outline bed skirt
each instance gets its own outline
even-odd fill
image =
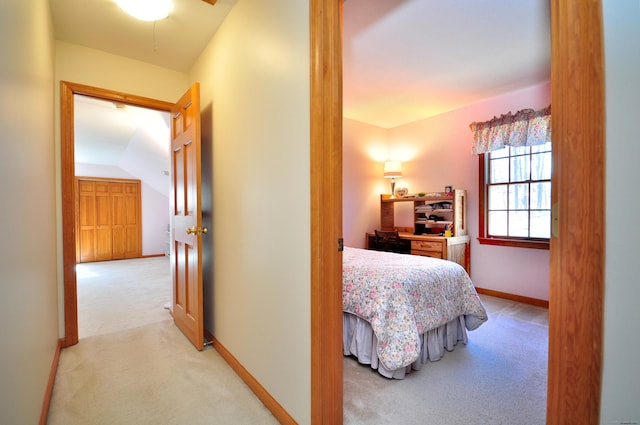
[[[378,341],[370,324],[365,320],[352,314],[343,312],[343,354],[347,356],[354,355],[360,363],[370,365],[372,369],[376,369],[383,376],[394,379],[402,379],[413,370],[420,370],[423,364],[440,360],[445,355],[445,350],[452,351],[460,340],[467,345],[467,335],[464,316],[460,316],[444,325],[420,335],[420,356],[414,363],[396,370],[388,370],[379,360],[377,354],[377,347]]]

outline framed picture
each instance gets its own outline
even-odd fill
[[[447,193],[448,194],[453,192],[453,186],[445,186],[445,193]]]

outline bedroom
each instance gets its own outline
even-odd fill
[[[548,6],[542,2],[519,4],[504,12],[511,20],[505,27],[489,34],[461,18],[460,2],[438,8],[438,23],[428,17],[429,7],[413,2],[384,2],[374,7],[360,0],[351,0],[344,5],[344,59],[343,182],[343,231],[346,246],[365,248],[365,233],[380,228],[380,194],[390,193],[388,180],[383,178],[384,160],[401,160],[403,178],[396,180],[396,187],[407,187],[409,193],[443,191],[446,185],[468,190],[467,223],[471,237],[471,276],[476,286],[510,297],[526,299],[538,305],[547,305],[549,293],[549,252],[545,250],[484,246],[477,243],[478,227],[478,158],[470,152],[474,137],[468,127],[471,122],[488,120],[495,116],[527,108],[540,109],[550,104],[550,35]],[[482,43],[503,48],[500,59],[509,58],[517,65],[508,69],[488,66],[486,70],[472,69],[494,85],[494,94],[478,99],[446,83],[444,63],[460,68],[465,61],[487,64],[486,52],[481,52]],[[512,24],[519,25],[522,32],[512,35],[531,48],[524,59],[514,40],[502,44],[495,33],[513,31]],[[457,33],[456,42],[463,46],[447,50],[448,42],[420,42],[418,37],[424,36],[426,40],[440,40],[446,32],[443,28],[456,30],[466,25],[466,36]],[[396,226],[413,227],[413,212],[410,204],[396,206]],[[448,73],[459,75],[459,86],[468,86],[474,75],[452,70]],[[509,74],[515,68],[529,68],[525,76]],[[477,9],[465,11],[476,17],[484,9],[479,4]],[[407,86],[417,81],[415,92],[406,94]],[[429,85],[429,72],[434,73],[435,87]],[[422,102],[415,93],[435,99]],[[400,87],[400,93],[393,93],[393,87]],[[475,334],[471,331],[468,339],[473,340]],[[495,21],[490,25],[494,30],[498,25]],[[406,22],[412,23],[408,30]]]
[[[402,175],[395,187],[407,187],[410,193],[440,191],[447,185],[468,190],[467,223],[471,237],[471,275],[476,287],[525,298],[544,306],[549,298],[549,251],[478,244],[478,158],[470,152],[474,136],[469,129],[470,122],[487,120],[505,113],[527,108],[540,109],[550,104],[550,35],[548,6],[544,1],[512,5],[496,21],[512,19],[501,31],[513,31],[512,25],[519,25],[521,31],[512,36],[528,48],[525,56],[515,40],[502,44],[497,33],[483,31],[482,25],[459,20],[462,2],[438,9],[438,23],[428,18],[429,8],[416,6],[416,2],[384,2],[369,10],[362,0],[353,0],[344,5],[345,117],[343,124],[343,160],[346,165],[343,171],[343,223],[345,246],[364,247],[364,234],[379,227],[379,194],[390,193],[388,180],[383,178],[383,161],[402,160]],[[436,47],[415,40],[424,28],[435,27],[424,38],[437,41],[445,33],[440,25],[456,30],[466,26],[471,37],[457,33],[454,51],[442,52]],[[484,79],[484,90],[493,95],[485,99],[455,87],[455,78],[443,78],[447,72],[458,75],[460,86],[470,86],[472,81]],[[396,205],[396,226],[412,226],[411,210]],[[447,71],[444,63],[460,66],[468,61],[484,64],[486,70],[469,65],[473,73]],[[500,45],[502,50],[493,65],[480,48],[484,45]],[[422,100],[405,88],[410,80],[417,82],[423,95],[434,99]],[[399,31],[407,21],[415,24],[418,20],[423,25],[417,29]],[[486,8],[478,4],[471,14],[477,16]],[[379,45],[382,52],[371,52],[370,45]],[[513,66],[494,66],[510,59]],[[378,88],[374,94],[366,92],[366,86]],[[430,72],[438,74],[431,81],[424,75]],[[415,57],[419,55],[433,57],[431,61]],[[368,68],[378,70],[367,74],[361,70]],[[393,87],[400,87],[400,93],[393,93]],[[384,63],[391,59],[397,65]],[[396,75],[404,79],[401,84]]]

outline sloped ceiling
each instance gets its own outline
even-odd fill
[[[169,113],[162,112],[76,95],[74,99],[74,153],[76,163],[117,167],[134,177],[143,181],[160,193],[168,195],[170,189],[168,175],[170,164],[169,156],[170,140]]]

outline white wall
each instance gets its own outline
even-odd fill
[[[346,243],[353,246],[364,242],[364,232],[378,228],[380,220],[379,193],[390,193],[389,182],[382,177],[384,159],[402,160],[403,177],[396,180],[396,187],[407,187],[410,193],[443,191],[447,184],[467,191],[467,224],[471,241],[471,277],[477,287],[544,300],[549,298],[549,252],[545,250],[482,245],[478,244],[478,158],[471,153],[473,137],[468,125],[474,121],[485,121],[501,114],[526,108],[539,109],[550,105],[550,85],[546,83],[513,92],[430,118],[386,130],[349,120],[344,120],[344,218]],[[396,226],[413,227],[412,203],[395,205]]]
[[[640,156],[637,119],[640,109],[640,4],[638,0],[603,0],[605,63],[606,111],[606,214],[605,305],[603,379],[601,406],[601,424],[640,423],[640,404],[638,398],[640,371],[638,364],[638,354],[640,347],[637,325],[640,321],[640,310],[637,303],[640,298],[640,281],[638,277],[637,259],[640,228],[636,223],[640,204],[636,188],[640,178],[638,163]]]
[[[169,198],[170,184],[168,176],[167,179],[167,189],[166,193],[160,193],[141,179],[141,204],[142,226],[142,255],[145,256],[164,254],[166,250],[167,238],[167,227],[169,223],[170,211]],[[129,179],[139,179],[116,166],[110,166],[91,164],[75,163],[75,176],[99,177]]]
[[[209,252],[213,252],[213,262],[205,278],[205,326],[300,424],[310,424],[310,183],[309,2],[239,0],[190,72],[192,80],[201,82],[203,121],[203,145],[208,157],[203,159],[204,174],[212,174],[212,186],[208,188],[212,210],[203,212],[213,230],[208,236]]]
[[[0,265],[0,424],[38,424],[48,380],[58,341],[57,318],[55,188],[53,128],[53,32],[48,2],[44,0],[0,1],[0,127],[2,131],[2,151],[0,158],[0,238],[2,245]]]

